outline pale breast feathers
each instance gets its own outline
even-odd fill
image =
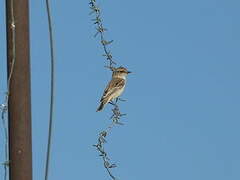
[[[125,80],[121,78],[115,78],[111,80],[108,85],[104,91],[103,95],[101,99],[101,101],[108,96],[113,95],[111,94],[115,93],[121,89],[124,88],[125,84]]]

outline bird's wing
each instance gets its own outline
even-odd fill
[[[108,84],[105,90],[104,91],[103,95],[100,101],[101,101],[107,97],[108,97],[118,90],[124,87],[125,85],[125,80],[121,78],[113,78]]]

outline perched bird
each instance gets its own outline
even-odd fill
[[[120,96],[124,90],[126,82],[126,76],[131,72],[126,69],[127,68],[122,67],[118,67],[113,70],[112,77],[111,81],[108,84],[105,90],[104,91],[102,98],[101,97],[99,108],[98,106],[97,111],[101,111],[107,103],[108,103],[112,100]]]

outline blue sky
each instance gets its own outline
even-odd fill
[[[126,125],[114,128],[112,132],[107,139],[106,149],[113,162],[119,166],[112,172],[121,180],[144,180],[148,179],[181,180],[240,180],[240,133],[239,129],[240,123],[240,32],[240,1],[234,0],[186,0],[114,1],[101,1],[99,3],[103,11],[103,22],[108,30],[106,37],[115,41],[111,46],[111,50],[119,65],[125,66],[134,73],[129,75],[127,87],[122,97],[128,102],[120,102],[121,112],[128,114],[122,120]],[[110,124],[111,106],[107,106],[103,112],[95,113],[102,92],[111,76],[110,71],[103,66],[107,64],[102,56],[103,52],[98,39],[93,37],[95,30],[89,15],[88,1],[60,1],[52,0],[51,5],[53,20],[56,60],[56,96],[54,122],[54,129],[50,175],[50,180],[81,179],[110,179],[103,167],[102,162],[92,144],[96,143],[98,133]],[[50,60],[48,39],[47,20],[44,1],[30,1],[31,41],[32,101],[33,159],[34,180],[43,179],[48,124],[50,81]],[[0,42],[0,83],[1,102],[6,88],[6,72],[5,21],[4,1],[0,0],[0,7]],[[3,162],[3,144],[0,140],[0,157]],[[2,127],[0,138],[3,139]],[[1,167],[0,174],[4,171]]]

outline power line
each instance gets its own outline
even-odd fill
[[[50,9],[49,0],[46,0],[46,8],[48,20],[48,25],[50,44],[51,63],[51,81],[50,100],[50,108],[49,121],[48,138],[47,149],[47,153],[45,169],[45,180],[48,180],[49,169],[49,165],[51,152],[52,136],[53,122],[53,115],[54,99],[55,79],[55,61],[54,52],[53,37],[52,26],[51,17],[51,13]]]

